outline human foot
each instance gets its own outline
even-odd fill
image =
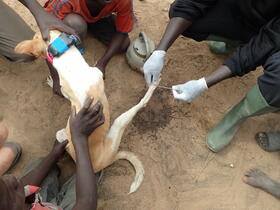
[[[255,138],[258,145],[264,150],[270,152],[279,151],[280,149],[280,133],[278,132],[260,132],[256,134]]]
[[[245,172],[243,179],[243,181],[247,184],[257,188],[259,188],[269,193],[278,198],[280,198],[280,183],[277,182],[271,179],[270,177],[260,170],[255,168],[254,168]]]
[[[3,146],[0,149],[0,175],[2,175],[15,166],[15,165],[18,161],[21,155],[22,151],[21,146],[18,144],[14,142],[5,142]]]

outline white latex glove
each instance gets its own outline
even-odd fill
[[[204,91],[208,89],[207,82],[206,84],[205,78],[202,78],[198,80],[193,80],[189,81],[184,84],[183,84],[172,86],[172,89],[173,95],[175,99],[182,100],[187,102],[191,102],[192,101]]]
[[[143,66],[145,79],[148,85],[152,85],[150,84],[158,80],[164,64],[164,57],[166,53],[165,51],[161,50],[155,50],[145,63],[144,66]]]

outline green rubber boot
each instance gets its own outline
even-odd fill
[[[273,107],[268,104],[262,95],[259,89],[258,84],[252,88],[242,100],[242,101],[237,104],[228,111],[225,115],[222,121],[219,122],[208,134],[206,138],[206,143],[209,149],[214,152],[218,152],[228,145],[230,143],[238,129],[245,120],[249,117],[259,115],[270,112],[273,112],[279,110],[279,108]]]
[[[216,54],[228,55],[232,53],[237,47],[241,45],[242,42],[237,40],[233,40],[218,36],[214,35],[209,35],[207,38],[207,40],[210,40],[209,44],[209,48],[211,51],[212,52]]]

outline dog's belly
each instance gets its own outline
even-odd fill
[[[53,64],[58,72],[60,80],[60,84],[71,102],[71,104],[75,106],[77,112],[81,109],[87,97],[91,97],[94,98],[93,105],[98,101],[102,102],[105,119],[104,124],[96,129],[89,138],[89,148],[94,170],[96,172],[102,169],[110,164],[114,157],[110,141],[106,141],[106,136],[110,126],[110,118],[108,101],[104,91],[104,87],[103,74],[99,69],[88,65],[78,50],[73,45],[70,49],[58,58],[53,58]],[[72,143],[70,130],[68,121],[67,128],[67,135],[70,142],[67,148],[68,152],[75,161],[75,151]]]
[[[103,99],[99,99],[100,101],[103,105],[103,112],[105,117],[105,121],[103,125],[99,127],[90,135],[88,139],[89,143],[89,148],[91,159],[93,166],[95,172],[98,172],[112,163],[115,155],[112,148],[111,147],[112,142],[110,141],[106,141],[106,136],[108,132],[110,125],[109,105],[106,97],[105,94]],[[69,143],[67,147],[67,151],[74,160],[75,160],[75,152],[74,147],[72,143],[72,140],[70,130],[69,123],[68,121],[67,128],[67,135],[69,139]]]

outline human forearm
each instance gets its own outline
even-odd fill
[[[39,16],[38,15],[41,13],[39,12],[45,12],[41,5],[35,0],[19,0],[23,5],[27,7],[34,16],[35,18]]]
[[[143,67],[145,79],[148,85],[150,85],[154,82],[158,80],[160,77],[160,75],[164,65],[164,59],[166,52],[168,49],[182,32],[186,30],[191,24],[191,22],[186,19],[179,17],[175,17],[170,20],[170,21],[162,38],[157,48],[151,55],[145,63]]]
[[[42,37],[45,41],[49,40],[49,34],[50,30],[52,30],[56,29],[62,32],[64,32],[70,34],[75,34],[76,36],[76,32],[70,27],[64,24],[61,20],[57,19],[54,15],[49,13],[35,0],[19,0],[20,2],[28,8],[33,15],[40,29],[42,36]]]
[[[57,161],[59,157],[52,152],[50,154],[46,156],[38,166],[33,170],[23,177],[21,179],[23,185],[29,185],[40,186],[40,185],[51,169]]]
[[[258,35],[252,37],[250,41],[242,46],[238,47],[233,54],[233,55],[226,60],[225,63],[232,71],[235,76],[242,76],[254,70],[259,66],[264,64],[268,57],[280,49],[280,41],[279,43],[280,30],[279,26],[280,22],[280,18],[278,17],[273,19],[263,27],[259,31]]]
[[[188,102],[191,102],[196,98],[203,92],[205,91],[212,86],[228,78],[233,76],[231,70],[226,66],[224,65],[220,67],[215,71],[208,76],[201,78],[197,80],[192,80],[187,82],[183,84],[172,86],[172,90],[174,98]]]
[[[208,87],[209,88],[214,85],[228,78],[232,77],[232,73],[230,69],[227,66],[223,65],[221,66],[208,76],[205,77],[206,82]]]
[[[76,181],[76,205],[75,205],[77,209],[96,209],[97,201],[97,190],[95,177],[90,157],[88,146],[87,137],[72,137],[77,139],[75,141],[79,143],[74,143],[74,146],[76,154],[76,172],[77,176]]]
[[[97,203],[97,189],[95,177],[91,160],[88,147],[88,138],[95,129],[104,123],[103,107],[100,102],[97,102],[90,111],[90,107],[93,101],[93,98],[87,98],[83,106],[80,111],[76,114],[76,108],[73,106],[70,118],[70,125],[72,140],[76,154],[76,175],[76,203],[73,209],[78,210],[82,209],[85,210],[89,210],[96,209]]]
[[[109,61],[112,57],[120,52],[123,44],[125,40],[128,36],[128,34],[124,34],[122,33],[116,32],[111,41],[109,45],[101,59],[98,62],[103,64],[105,67]]]
[[[167,26],[164,34],[157,48],[157,50],[160,50],[167,51],[169,48],[178,37],[181,34],[191,25],[191,22],[181,17],[176,17],[172,18]]]

